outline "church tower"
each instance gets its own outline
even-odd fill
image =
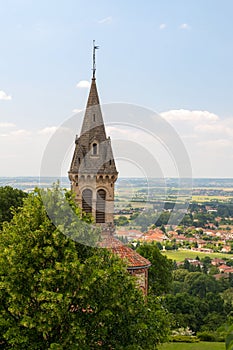
[[[100,224],[105,229],[113,227],[114,201],[114,185],[118,175],[116,168],[112,150],[110,137],[107,137],[104,124],[98,95],[95,74],[96,69],[95,64],[95,51],[98,47],[94,43],[93,50],[93,73],[91,85],[80,136],[76,136],[74,153],[69,172],[69,178],[71,182],[71,189],[75,195],[75,199],[80,208],[85,212],[92,214],[96,224]]]
[[[101,110],[97,89],[95,75],[96,68],[95,65],[95,51],[98,47],[94,43],[93,52],[93,75],[88,99],[81,130],[80,137],[76,136],[74,153],[69,172],[69,178],[71,182],[71,190],[75,195],[75,199],[78,205],[84,212],[92,214],[96,224],[101,226],[101,233],[102,239],[99,243],[99,247],[106,248],[127,262],[127,268],[128,272],[136,277],[138,286],[146,296],[148,287],[148,269],[152,264],[146,259],[114,237],[114,185],[118,176],[113,155],[110,138],[106,136],[106,133]]]

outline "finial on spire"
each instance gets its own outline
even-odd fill
[[[98,48],[99,50],[99,46],[96,46],[95,44],[95,40],[93,40],[93,70],[92,68],[93,72],[93,77],[91,78],[95,79],[96,64],[95,57],[95,52]]]

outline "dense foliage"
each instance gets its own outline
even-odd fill
[[[149,277],[150,293],[163,296],[164,306],[170,314],[170,324],[174,332],[176,331],[178,338],[182,335],[181,330],[185,329],[190,331],[192,335],[196,334],[199,339],[207,341],[224,341],[226,337],[228,327],[233,325],[233,273],[227,277],[216,279],[213,275],[219,273],[218,268],[211,264],[211,259],[207,256],[200,260],[200,265],[192,265],[187,259],[179,268],[175,262],[173,263],[160,253],[155,243],[150,244],[142,244],[136,250],[151,261],[152,265],[149,271]],[[229,260],[225,263],[231,267],[233,261]],[[232,333],[228,335],[228,339],[232,339]]]
[[[26,193],[21,190],[17,189],[15,189],[9,186],[4,186],[6,187],[0,187],[0,228],[2,227],[2,223],[5,221],[9,221],[12,219],[13,215],[11,208],[15,209],[23,204],[23,200],[27,195]]]
[[[231,326],[228,331],[228,332],[226,340],[226,350],[233,350],[233,326]]]
[[[168,259],[166,256],[161,254],[159,249],[156,244],[142,244],[137,248],[137,252],[146,258],[151,262],[151,266],[148,273],[150,293],[157,296],[162,295],[169,292],[171,288],[172,278],[172,266],[173,268],[172,260]]]
[[[224,331],[224,327],[231,323],[231,315],[233,311],[232,292],[233,285],[231,276],[217,280],[212,276],[203,271],[190,272],[188,269],[180,268],[173,271],[173,280],[171,293],[166,294],[164,301],[166,307],[172,315],[174,328],[184,327],[188,327],[195,332],[209,332]]]
[[[101,249],[85,247],[78,242],[78,237],[87,234],[87,226],[83,226],[81,222],[70,222],[72,215],[60,217],[60,231],[49,218],[43,203],[44,198],[48,207],[56,211],[65,207],[60,192],[56,189],[48,192],[36,191],[25,199],[23,207],[16,211],[11,222],[4,223],[0,238],[0,348],[17,350],[28,349],[36,350],[43,349],[69,350],[76,349],[156,349],[158,343],[166,339],[168,329],[166,313],[156,298],[149,299],[146,304],[142,293],[135,286],[134,278],[128,274],[122,261],[105,250]]]

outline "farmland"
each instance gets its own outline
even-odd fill
[[[216,258],[226,258],[228,259],[233,258],[233,254],[227,254],[227,255],[223,253],[211,253],[199,252],[188,250],[181,250],[173,251],[169,250],[171,251],[162,251],[163,255],[164,254],[170,259],[174,260],[178,262],[184,261],[187,257],[193,259],[191,258],[195,259],[198,255],[200,259],[206,257],[204,256],[209,256],[211,259]]]

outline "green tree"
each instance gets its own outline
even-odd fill
[[[228,330],[228,332],[226,340],[226,350],[233,350],[233,326],[231,325]]]
[[[5,221],[9,221],[12,219],[13,215],[11,209],[12,208],[17,208],[23,204],[23,200],[27,195],[28,194],[22,191],[23,190],[15,189],[9,186],[4,186],[6,187],[0,187],[0,228],[2,227],[2,223]]]
[[[120,216],[116,219],[114,221],[115,225],[120,226],[126,226],[129,222],[126,216],[120,215],[122,216]]]
[[[210,266],[209,270],[208,268],[208,272],[210,275],[214,275],[219,273],[219,270],[217,266],[212,266],[214,265]]]
[[[185,278],[189,273],[187,270],[188,269],[184,269],[180,268],[181,269],[174,270],[173,273],[173,280],[175,281],[184,282]]]
[[[185,282],[186,290],[192,295],[198,296],[201,298],[205,298],[208,292],[212,292],[214,293],[216,292],[218,288],[218,284],[216,280],[211,276],[204,274],[200,272],[190,272],[185,278],[184,284]]]
[[[222,294],[221,292],[221,295],[226,305],[228,302],[233,308],[233,288],[229,288],[225,290],[224,290]]]
[[[162,232],[166,233],[166,229],[163,223],[160,228]]]
[[[171,288],[172,276],[172,265],[173,267],[172,261],[162,254],[161,254],[159,249],[155,243],[147,244],[147,243],[141,245],[137,248],[137,252],[150,261],[152,265],[149,270],[149,284],[152,294],[157,295],[161,295],[168,292]]]
[[[174,328],[186,327],[190,327],[191,330],[195,332],[200,330],[201,327],[204,323],[204,319],[208,311],[208,303],[204,300],[197,297],[184,292],[185,293],[178,293],[175,295],[169,294],[165,296],[164,300],[165,306],[172,315],[174,322]]]
[[[185,259],[184,262],[184,269],[187,269],[185,270],[190,271],[191,264],[190,263],[188,259]]]
[[[69,350],[76,349],[156,349],[158,343],[164,340],[168,331],[166,315],[157,299],[149,300],[146,305],[142,293],[135,286],[134,278],[127,273],[125,265],[117,258],[104,249],[83,247],[77,240],[90,231],[91,235],[96,233],[90,227],[79,221],[73,222],[73,215],[65,210],[66,204],[56,187],[53,191],[37,191],[29,195],[22,208],[15,212],[12,221],[3,225],[3,231],[0,237],[0,339],[1,349],[21,350],[26,349],[38,350],[43,349]],[[56,213],[68,215],[60,218],[58,228],[54,223]],[[49,218],[44,206],[42,199],[46,201],[46,207],[51,216],[54,207],[53,223]]]
[[[163,248],[163,244],[162,246],[161,242],[157,241],[156,244],[159,250],[162,250]]]

